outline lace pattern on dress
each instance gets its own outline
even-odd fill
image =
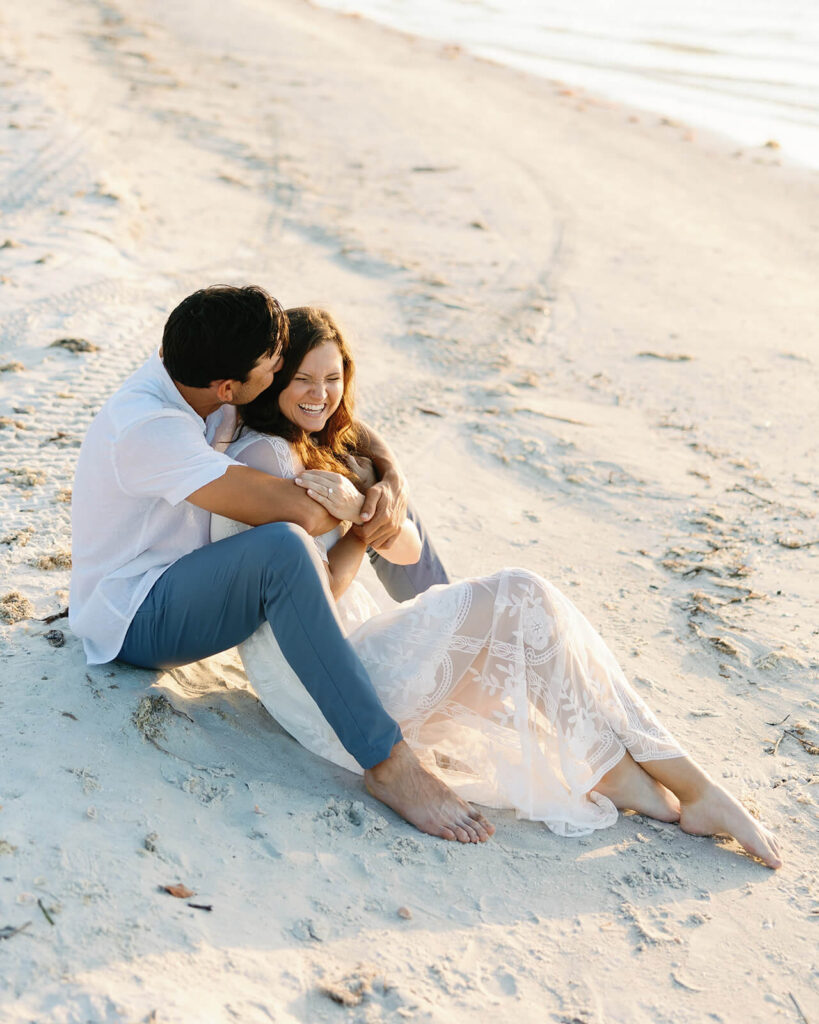
[[[437,772],[463,797],[488,806],[514,808],[520,817],[542,821],[560,835],[580,835],[613,824],[618,814],[613,804],[593,788],[628,750],[636,761],[683,756],[683,751],[630,686],[608,647],[572,602],[542,578],[524,569],[506,569],[496,575],[432,588],[414,600],[373,616],[371,604],[355,602],[357,583],[352,584],[350,612],[344,621],[353,647],[363,663],[387,711],[399,722],[405,737],[430,770]],[[298,741],[313,752],[354,771],[362,771],[344,749],[282,655],[266,623],[239,648],[250,681],[265,707]],[[281,438],[266,438],[274,450],[281,475],[296,475],[289,447]]]
[[[618,816],[613,803],[593,791],[595,785],[629,750],[635,761],[682,756],[683,751],[631,688],[610,651],[575,606],[550,584],[526,570],[510,569],[487,578],[433,588],[409,603],[364,621],[349,637],[388,712],[400,723],[404,736],[426,764],[464,797],[488,806],[515,808],[519,816],[542,821],[560,835],[581,835],[612,824]],[[282,700],[290,687],[279,678],[273,694],[263,641],[256,652],[242,645],[247,673],[262,701],[288,731],[317,754],[359,772],[319,713],[292,715]]]
[[[278,463],[279,471],[276,475],[285,478],[293,478],[298,474],[294,464],[292,449],[288,443],[283,437],[276,436],[266,438],[272,448]]]

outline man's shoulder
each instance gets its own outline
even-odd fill
[[[133,426],[160,417],[180,417],[186,421],[190,418],[183,410],[169,403],[149,388],[123,388],[112,396],[107,405],[108,416],[116,434],[121,433]]]
[[[131,375],[110,397],[103,407],[101,413],[107,421],[108,428],[117,436],[135,425],[161,417],[180,417],[185,420],[191,419],[191,415],[180,401],[171,396],[156,372],[153,358],[147,362]]]

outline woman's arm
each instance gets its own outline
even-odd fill
[[[347,589],[355,577],[361,564],[367,545],[350,530],[340,540],[335,543],[328,553],[327,569],[331,591],[335,600],[338,600]]]
[[[406,517],[396,539],[391,542],[388,547],[373,546],[373,549],[387,561],[397,565],[408,565],[417,563],[421,557],[422,549],[422,543],[416,525]],[[355,530],[350,532],[357,535]]]

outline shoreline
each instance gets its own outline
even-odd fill
[[[472,45],[449,36],[425,34],[412,27],[380,19],[378,11],[343,11],[319,0],[307,0],[315,6],[341,17],[363,18],[382,28],[429,41],[451,51],[460,51],[474,60],[485,61],[495,66],[520,71],[537,79],[565,89],[571,89],[581,98],[614,105],[643,117],[655,116],[661,123],[670,121],[676,126],[720,140],[727,147],[744,155],[771,156],[770,150],[776,150],[781,161],[797,170],[819,173],[819,152],[815,153],[812,162],[796,155],[777,139],[786,126],[782,124],[768,132],[760,131],[759,137],[766,140],[754,143],[732,133],[729,127],[710,126],[704,112],[696,113],[690,97],[675,95],[665,97],[670,104],[658,101],[647,104],[617,94],[617,89],[613,92],[588,83],[570,73],[568,77],[536,70],[538,62],[562,66],[571,73],[584,66],[582,59],[568,59],[561,65],[561,58],[554,55],[529,55],[528,60],[508,48],[493,56],[486,44]],[[640,76],[636,66],[619,65],[607,70],[626,77],[631,73]],[[733,110],[733,115],[741,119],[748,115],[743,110]],[[687,113],[672,109],[675,100],[677,108],[692,107]],[[667,41],[658,45],[674,48],[674,44]],[[717,100],[725,98],[716,92],[711,98]]]
[[[816,174],[733,158],[718,140],[634,117],[628,108],[573,95],[532,76],[295,0],[235,0],[198,18],[182,0],[120,7],[38,0],[1,16],[0,68],[13,109],[0,133],[0,214],[0,365],[0,426],[1,598],[16,591],[39,619],[65,608],[72,463],[85,427],[108,393],[156,347],[167,312],[190,290],[220,280],[261,282],[286,304],[326,303],[349,329],[358,358],[360,409],[395,445],[446,564],[460,577],[522,563],[563,588],[604,636],[642,696],[697,758],[776,829],[787,861],[776,877],[727,845],[627,814],[611,829],[574,842],[500,811],[494,840],[475,851],[423,837],[369,798],[355,779],[301,751],[259,706],[232,655],[166,674],[113,665],[88,669],[64,620],[0,622],[4,771],[0,804],[1,927],[32,924],[4,942],[0,1000],[10,1022],[112,1020],[222,1021],[469,1020],[485,1012],[521,1020],[694,1024],[705,1016],[763,1024],[815,998],[816,770],[805,743],[816,742],[817,635],[807,610],[818,605],[814,408],[818,385]],[[341,1010],[321,986],[372,985],[362,1004]],[[157,887],[184,882],[212,912],[194,910]],[[52,345],[64,337],[87,340],[89,348]],[[58,627],[65,643],[54,648],[44,634]]]

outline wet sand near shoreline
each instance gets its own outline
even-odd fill
[[[0,125],[0,890],[0,1003],[5,1021],[448,1021],[661,1022],[809,1020],[817,998],[817,821],[819,533],[816,436],[818,176],[676,124],[294,0],[203,5],[38,0],[0,13],[0,76],[8,106]],[[452,575],[476,575],[518,563],[561,586],[605,636],[637,688],[689,751],[779,835],[786,866],[775,874],[737,852],[736,844],[684,836],[676,827],[626,814],[613,829],[566,841],[508,812],[492,812],[498,834],[478,850],[423,837],[367,796],[358,779],[303,752],[258,705],[233,654],[163,676],[114,665],[89,669],[60,612],[67,606],[71,478],[85,426],[108,395],[157,346],[166,314],[187,292],[214,281],[259,282],[287,304],[324,303],[348,326],[359,364],[360,411],[393,442]],[[181,900],[160,889],[180,882],[195,895]]]

